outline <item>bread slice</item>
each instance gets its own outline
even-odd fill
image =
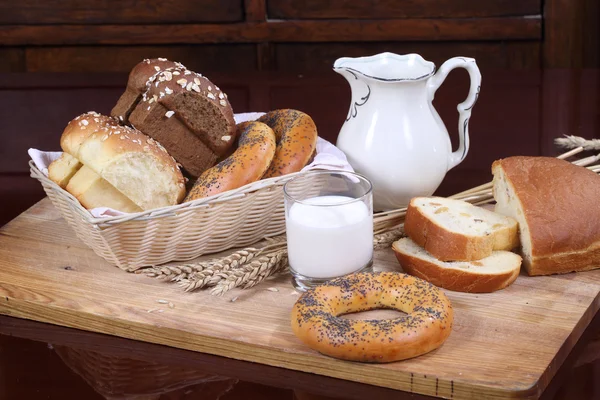
[[[108,207],[119,211],[131,213],[143,211],[142,209],[85,165],[83,165],[74,175],[67,184],[66,189],[71,194],[87,209],[93,209],[99,207]]]
[[[67,153],[62,153],[60,157],[52,162],[48,167],[48,178],[58,184],[61,188],[65,189],[71,179],[81,167],[83,165],[78,160]]]
[[[592,171],[565,161],[550,157],[531,157],[517,156],[495,161],[491,167],[494,175],[493,188],[497,212],[514,218],[519,222],[521,247],[525,267],[529,275],[544,275],[594,269],[600,267],[600,177]]]
[[[490,256],[480,260],[464,262],[441,262],[409,238],[403,238],[393,243],[392,248],[403,269],[407,273],[423,279],[439,287],[454,291],[478,293],[486,293],[502,289],[513,283],[519,274],[522,260],[519,255],[508,251],[494,251]]]
[[[519,246],[518,229],[517,221],[511,218],[460,200],[437,197],[417,197],[410,200],[405,220],[404,230],[411,239],[441,261],[466,261],[477,260],[490,256],[494,250],[510,250]]]

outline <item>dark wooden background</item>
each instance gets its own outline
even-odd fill
[[[86,110],[108,112],[124,88],[128,71],[143,58],[165,57],[182,62],[189,68],[206,74],[227,91],[236,112],[266,110],[278,107],[298,107],[312,114],[323,136],[333,141],[347,109],[348,88],[342,78],[330,71],[335,59],[342,56],[363,56],[385,51],[400,53],[417,52],[438,65],[455,55],[475,57],[482,70],[486,87],[472,119],[472,132],[486,119],[523,144],[522,153],[543,155],[552,149],[551,136],[544,127],[580,125],[578,117],[563,115],[562,95],[586,106],[577,77],[553,82],[551,75],[534,74],[526,78],[490,80],[491,71],[537,71],[550,68],[599,68],[600,8],[598,0],[185,0],[23,0],[0,2],[0,117],[2,121],[0,155],[0,225],[43,196],[39,183],[28,177],[27,147],[58,150],[58,138],[69,119]],[[477,133],[473,152],[459,170],[463,175],[450,174],[447,186],[460,181],[464,185],[477,184],[487,177],[490,158],[507,154],[485,150],[506,148],[507,139],[490,131]],[[466,74],[452,76],[448,88],[441,91],[439,110],[452,132],[456,118],[455,105],[466,92]],[[296,81],[264,78],[270,74],[307,77]],[[526,124],[514,131],[501,112]],[[527,106],[507,103],[517,95]],[[543,110],[554,118],[542,122]],[[586,126],[586,132],[596,132],[597,125]],[[502,98],[504,112],[497,108]]]
[[[401,53],[417,51],[437,63],[455,54],[476,57],[480,65],[507,68],[566,67],[593,67],[599,65],[598,0],[251,0],[21,0],[17,2],[0,1],[0,72],[126,72],[142,57],[165,57],[179,60],[191,69],[228,71],[251,70],[294,70],[303,71],[329,69],[334,59],[343,55],[356,56],[386,50]]]

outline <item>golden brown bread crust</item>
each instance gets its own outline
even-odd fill
[[[106,129],[110,127],[115,127],[119,126],[118,122],[114,118],[92,111],[79,115],[68,123],[64,130],[60,140],[60,144],[63,151],[77,158],[79,148],[84,141],[93,133],[101,129]]]
[[[274,157],[276,148],[275,135],[272,129],[260,122],[254,121],[238,124],[238,130],[239,142],[236,151],[230,156],[202,174],[189,192],[184,201],[190,201],[207,197],[243,186],[256,181],[262,178]]]
[[[502,168],[505,176],[512,186],[520,202],[530,232],[532,259],[529,263],[525,256],[525,265],[530,275],[543,275],[588,270],[600,267],[600,177],[594,172],[566,161],[550,157],[536,157],[516,156],[495,161],[492,166],[492,172]]]
[[[282,109],[269,112],[259,118],[258,121],[262,122],[272,128],[275,133],[277,142],[277,147],[275,157],[264,177],[266,178],[275,177],[301,171],[311,160],[316,150],[317,136],[318,136],[316,127],[311,117],[301,111],[289,109]]]
[[[406,274],[390,272],[380,273],[358,273],[331,280],[304,293],[294,305],[291,315],[291,325],[296,336],[311,348],[330,356],[347,360],[379,363],[396,361],[419,356],[440,347],[451,333],[453,318],[453,310],[448,298],[440,289],[425,281]],[[342,314],[369,310],[377,308],[392,308],[408,313],[407,317],[385,320],[351,320],[339,318]]]
[[[416,243],[438,259],[442,261],[466,261],[482,259],[488,256],[492,253],[495,239],[492,235],[486,236],[476,236],[470,237],[444,229],[428,218],[419,210],[415,203],[415,199],[411,199],[405,216],[404,229],[405,233]]]
[[[433,263],[402,251],[395,247],[395,243],[391,246],[404,272],[425,280],[438,287],[454,291],[472,293],[488,293],[500,290],[510,285],[515,281],[519,274],[520,268],[500,274],[494,274],[479,275],[474,271],[461,270],[441,267]]]

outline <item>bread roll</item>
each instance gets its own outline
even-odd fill
[[[119,126],[118,122],[114,119],[108,116],[103,115],[93,111],[90,111],[78,116],[69,122],[63,132],[60,142],[61,147],[63,151],[77,158],[79,148],[84,141],[93,133],[99,130],[107,131],[110,128]]]
[[[231,149],[236,140],[234,115],[226,95],[213,83],[203,76],[180,66],[159,71],[150,77],[139,101],[129,115],[130,124],[161,143],[191,177],[197,177],[213,165]],[[138,79],[133,70],[129,80]],[[136,73],[145,76],[141,71]]]
[[[64,189],[67,185],[69,181],[82,166],[78,159],[72,156],[78,154],[79,148],[85,139],[93,133],[101,129],[118,126],[117,121],[112,118],[91,111],[80,115],[69,122],[62,134],[60,144],[64,152],[59,158],[49,165],[48,170],[48,177]]]
[[[600,177],[590,170],[559,159],[548,157],[528,157],[518,156],[495,161],[492,166],[494,176],[493,189],[497,212],[514,218],[519,222],[520,236],[524,265],[529,275],[544,275],[600,268]]]
[[[80,146],[77,156],[81,163],[88,167],[143,210],[147,210],[177,204],[185,197],[185,188],[184,179],[175,161],[160,144],[138,131],[128,127],[118,127],[94,132]]]

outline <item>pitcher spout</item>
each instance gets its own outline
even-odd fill
[[[334,64],[333,69],[348,79],[352,76],[357,80],[359,75],[369,80],[374,80],[386,82],[393,82],[425,80],[434,74],[436,69],[434,64],[424,59],[418,54],[412,54],[400,55],[388,52],[366,57],[345,57],[337,59]]]

